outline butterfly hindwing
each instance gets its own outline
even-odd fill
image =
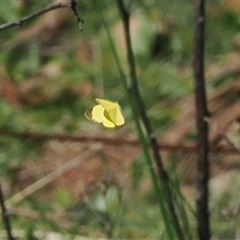
[[[92,120],[100,123],[103,122],[104,118],[105,118],[104,115],[104,109],[101,105],[97,105],[93,107],[92,110]]]

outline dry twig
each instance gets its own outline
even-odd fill
[[[46,134],[48,133],[32,132],[15,132],[10,130],[4,129],[0,129],[0,136],[10,136],[24,139],[39,140],[51,140],[66,141],[86,143],[93,142],[100,142],[107,145],[112,145],[114,146],[123,145],[135,147],[139,147],[140,143],[136,138],[131,138],[131,139],[115,137],[101,136],[102,137],[97,136],[93,136],[75,135],[63,133],[52,133]],[[196,152],[196,145],[191,143],[175,143],[164,143],[158,144],[158,148],[162,150],[181,152],[181,151],[186,152]],[[212,153],[237,154],[239,152],[235,149],[226,147],[218,147],[215,145],[210,147],[209,151]]]
[[[77,18],[79,29],[82,30],[82,27],[83,21],[79,16],[76,10],[76,2],[73,0],[69,3],[59,3],[51,5],[42,9],[40,9],[20,19],[16,21],[14,21],[0,25],[0,31],[13,27],[17,26],[18,27],[22,26],[23,24],[24,23],[34,18],[50,11],[55,10],[61,8],[71,8]]]
[[[9,199],[5,201],[6,206],[11,206],[21,201],[28,196],[32,194],[45,186],[51,182],[64,174],[80,165],[84,159],[86,159],[90,158],[96,154],[100,149],[100,148],[101,147],[97,146],[95,148],[91,148],[83,153],[81,156],[77,156],[55,170],[26,188]]]

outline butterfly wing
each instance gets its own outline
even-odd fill
[[[91,120],[95,121],[96,122],[102,123],[105,127],[111,128],[115,127],[115,125],[111,120],[111,119],[108,114],[107,114],[105,109],[100,104],[95,106],[91,109]]]
[[[118,103],[117,102],[113,102],[103,99],[96,98],[96,100],[106,111],[109,115],[110,119],[109,120],[111,121],[117,126],[123,125],[125,122],[124,118],[121,112],[121,109]]]
[[[124,120],[123,116],[121,112],[121,109],[118,103],[114,103],[117,105],[109,112],[109,114],[113,122],[118,126],[123,125],[125,121]]]

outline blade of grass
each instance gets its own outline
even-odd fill
[[[5,205],[4,198],[4,197],[1,184],[0,185],[0,202],[2,217],[3,222],[5,226],[6,231],[8,239],[9,240],[14,240],[13,236],[12,235],[11,224],[7,210]]]
[[[113,49],[113,54],[121,77],[122,83],[125,89],[131,108],[132,108],[133,116],[140,141],[142,144],[144,155],[150,170],[150,172],[161,212],[164,220],[167,233],[170,239],[175,239],[172,227],[174,227],[176,234],[179,239],[183,239],[182,231],[179,224],[174,205],[172,201],[172,196],[170,188],[167,184],[168,180],[167,174],[163,168],[160,158],[158,150],[157,141],[150,132],[152,131],[148,124],[147,128],[145,125],[145,131],[146,129],[149,135],[145,135],[139,121],[139,120],[143,114],[145,116],[143,122],[148,122],[145,112],[144,107],[139,107],[139,101],[136,101],[136,95],[134,86],[138,87],[137,85],[133,85],[131,80],[130,88],[128,85],[127,80],[123,71],[111,37],[110,31],[104,18],[102,17],[104,23],[107,28],[107,32],[111,48]],[[155,162],[157,166],[159,172],[160,180],[157,176],[153,166],[154,166],[153,161],[149,152],[149,143],[151,145],[155,159],[158,158]],[[131,44],[129,32],[126,37],[128,40],[128,50]],[[130,67],[131,76],[135,75],[135,70],[132,71],[132,68]],[[132,56],[132,51],[128,51],[128,56]],[[167,206],[170,212],[170,218],[165,205]],[[142,102],[140,94],[137,98]],[[161,182],[163,188],[159,187]],[[143,104],[140,105],[143,106]]]
[[[173,232],[172,225],[167,212],[165,205],[165,200],[163,194],[163,188],[162,190],[159,184],[157,175],[155,171],[153,162],[148,149],[149,147],[147,140],[145,137],[144,133],[139,120],[140,118],[137,109],[139,108],[136,105],[135,101],[128,86],[127,79],[121,66],[120,60],[117,53],[107,22],[102,14],[102,21],[106,29],[108,39],[113,55],[115,61],[121,78],[122,84],[123,85],[133,114],[133,118],[138,135],[139,139],[141,143],[145,159],[147,163],[149,169],[153,184],[156,195],[158,200],[158,204],[165,224],[168,239],[174,240],[175,238]]]
[[[187,216],[187,213],[186,208],[187,206],[195,218],[196,216],[196,215],[193,210],[189,205],[186,200],[183,196],[181,192],[181,181],[179,175],[177,171],[177,158],[176,160],[175,156],[172,156],[170,161],[170,167],[168,172],[169,172],[173,173],[171,175],[172,182],[171,180],[171,188],[175,195],[175,200],[179,214],[181,221],[181,223],[183,227],[184,239],[187,239],[192,240],[192,237],[190,231],[189,220]]]
[[[136,67],[135,60],[132,48],[130,33],[130,25],[129,27],[130,15],[126,8],[122,0],[117,0],[117,2],[120,14],[121,15],[124,28],[126,45],[127,49],[127,57],[129,69],[130,81],[130,86],[129,91],[131,92],[132,98],[135,102],[135,105],[138,111],[138,113],[142,121],[144,128],[146,132],[146,139],[150,146],[153,155],[153,159],[157,169],[159,184],[161,184],[163,190],[165,202],[168,209],[171,220],[171,223],[175,231],[176,235],[179,240],[184,239],[182,230],[180,225],[178,216],[176,210],[170,185],[170,180],[168,175],[164,168],[159,151],[158,144],[150,123],[150,122],[146,113],[145,106],[140,93],[138,84],[138,80],[136,72]]]

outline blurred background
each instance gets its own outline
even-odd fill
[[[2,187],[11,218],[13,234],[21,239],[49,239],[49,234],[55,234],[55,239],[86,239],[81,237],[112,239],[164,239],[166,233],[158,208],[148,169],[144,160],[132,119],[132,115],[107,36],[103,21],[107,22],[124,71],[128,76],[128,70],[123,27],[115,1],[103,1],[102,6],[92,1],[79,1],[77,7],[80,17],[84,20],[83,31],[79,31],[76,18],[70,9],[58,9],[37,17],[25,23],[20,28],[14,27],[1,31],[0,40],[0,174]],[[176,1],[139,0],[125,2],[131,13],[131,34],[140,89],[147,111],[160,145],[160,149],[165,165],[176,185],[180,186],[186,202],[190,205],[187,211],[191,233],[195,236],[196,220],[190,209],[195,208],[195,135],[194,87],[191,62],[192,56],[193,26],[193,9],[191,1],[186,0]],[[232,1],[206,1],[206,43],[205,64],[209,110],[211,114],[210,125],[210,169],[211,173],[210,190],[210,205],[213,239],[237,239],[240,235],[240,205],[239,148],[240,38],[240,2]],[[121,106],[126,123],[120,128],[108,129],[85,118],[84,114],[86,110],[96,105],[95,97],[117,101]],[[0,24],[17,20],[37,10],[59,1],[12,0],[0,2]],[[0,239],[4,238],[5,231],[1,223]]]

